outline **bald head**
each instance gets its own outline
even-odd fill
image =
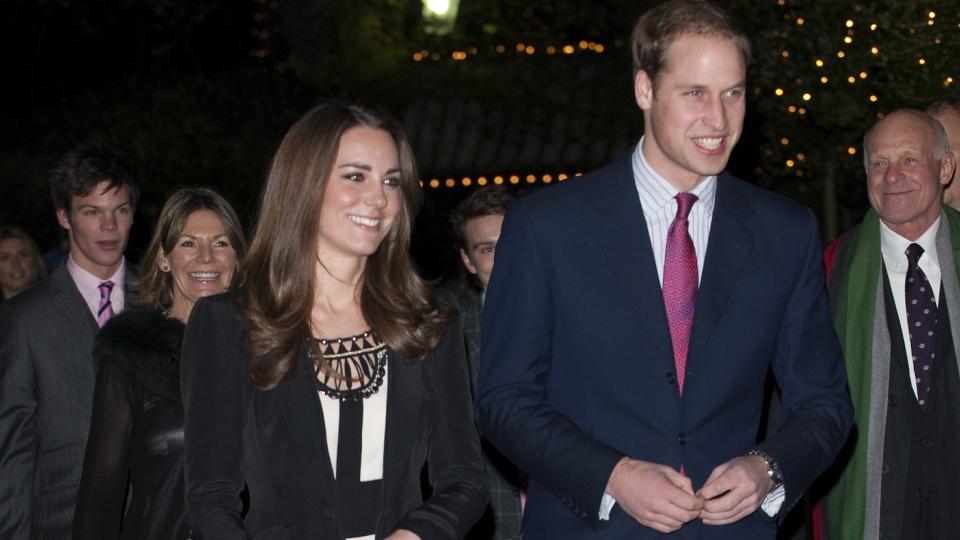
[[[911,241],[920,237],[939,218],[943,188],[950,181],[955,164],[943,127],[925,112],[909,109],[902,109],[891,113],[876,123],[864,137],[865,168],[867,173],[867,190],[871,205],[890,229]]]
[[[898,124],[909,123],[919,126],[925,126],[932,138],[931,149],[934,153],[936,159],[942,159],[946,153],[951,151],[950,142],[942,124],[929,114],[919,110],[905,108],[893,111],[877,122],[867,131],[863,138],[863,151],[865,168],[869,169],[870,140],[873,134],[888,124]]]

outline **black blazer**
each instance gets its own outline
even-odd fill
[[[201,300],[194,309],[185,334],[181,376],[185,411],[185,463],[189,525],[205,540],[223,538],[292,539],[309,538],[341,538],[334,476],[327,455],[323,416],[311,363],[302,356],[295,375],[271,390],[261,391],[252,386],[247,356],[241,352],[242,324],[226,295]],[[472,417],[468,380],[459,325],[455,324],[438,346],[421,362],[402,361],[391,352],[388,362],[388,394],[383,481],[384,503],[377,527],[378,539],[402,527],[426,539],[460,539],[483,511],[487,496],[480,460],[479,444]],[[434,495],[423,502],[419,476],[426,461]],[[250,490],[250,509],[243,520],[239,495],[245,484]]]

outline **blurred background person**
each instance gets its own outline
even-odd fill
[[[203,538],[326,538],[461,539],[483,511],[487,497],[471,404],[461,331],[452,312],[439,306],[429,285],[416,274],[408,253],[413,220],[422,200],[412,150],[398,122],[380,110],[327,101],[311,110],[288,130],[272,161],[263,193],[258,225],[232,294],[199,302],[185,332],[182,377],[186,422],[186,479],[190,526]],[[423,501],[419,474],[426,462],[433,494]],[[239,495],[246,484],[251,505],[244,521]]]
[[[66,153],[50,175],[51,196],[59,225],[68,233],[69,253],[66,263],[53,270],[48,278],[0,306],[0,512],[0,538],[7,540],[34,538],[69,540],[89,427],[96,373],[91,355],[95,336],[105,322],[133,301],[135,272],[124,256],[139,192],[135,179],[116,151],[99,145],[81,145]]]
[[[0,301],[5,301],[46,277],[47,269],[39,250],[31,237],[19,228],[11,226],[2,226],[0,230]]]
[[[475,398],[475,389],[480,359],[480,329],[484,295],[494,264],[495,250],[511,195],[502,187],[478,188],[451,212],[450,223],[457,241],[460,259],[467,274],[462,282],[448,288],[459,312],[471,381],[471,396]],[[521,511],[521,475],[513,464],[483,438],[481,442],[484,469],[490,494],[490,503],[487,510],[472,530],[468,538],[474,540],[495,538],[499,540],[516,540],[520,539]]]
[[[951,152],[956,156],[960,156],[960,96],[947,96],[930,103],[924,111],[941,123],[947,136]],[[943,195],[944,203],[955,209],[960,209],[960,182],[956,181],[960,174],[955,166],[950,182],[945,189]]]
[[[92,417],[74,521],[74,540],[119,538],[135,540],[187,539],[183,469],[183,409],[180,395],[179,364],[184,326],[197,298],[224,293],[245,250],[243,231],[233,207],[217,193],[204,188],[189,188],[176,191],[164,205],[143,261],[138,306],[112,318],[97,337],[94,353],[98,368]],[[131,490],[127,501],[128,477]]]

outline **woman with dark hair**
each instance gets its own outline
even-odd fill
[[[163,540],[187,538],[183,469],[183,408],[180,395],[179,368],[184,325],[197,299],[225,292],[246,246],[240,222],[229,203],[210,189],[188,188],[177,191],[166,202],[141,265],[143,273],[138,281],[139,305],[112,317],[97,336],[94,353],[98,366],[93,412],[74,520],[74,539],[97,539]]]
[[[2,226],[0,230],[0,301],[6,301],[46,277],[47,271],[43,258],[32,238],[19,228],[11,226]]]
[[[486,492],[472,416],[463,344],[453,315],[439,306],[430,287],[415,273],[408,255],[412,223],[422,198],[411,148],[397,121],[379,110],[328,101],[311,110],[288,131],[272,160],[250,253],[238,276],[238,287],[229,295],[199,302],[185,335],[182,375],[186,420],[186,475],[190,525],[204,538],[316,539],[452,539],[462,537],[484,509]],[[433,495],[423,501],[420,472],[426,462]],[[240,491],[249,488],[249,513],[242,519]]]

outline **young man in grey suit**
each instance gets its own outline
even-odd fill
[[[132,177],[115,152],[99,146],[80,146],[66,154],[51,174],[51,193],[59,224],[67,231],[69,246],[68,260],[44,281],[0,307],[0,495],[0,539],[15,540],[32,538],[69,539],[89,424],[95,376],[91,347],[99,327],[130,302],[131,270],[123,257],[139,191]]]
[[[466,284],[454,288],[452,294],[461,317],[471,381],[471,390],[475,391],[480,359],[480,328],[484,294],[492,272],[496,244],[511,195],[501,188],[482,188],[477,190],[455,208],[451,215],[450,222],[458,241],[460,258],[469,276]],[[519,540],[521,516],[520,487],[520,475],[516,467],[484,440],[483,445],[484,468],[491,497],[488,510],[467,536],[468,540]]]

